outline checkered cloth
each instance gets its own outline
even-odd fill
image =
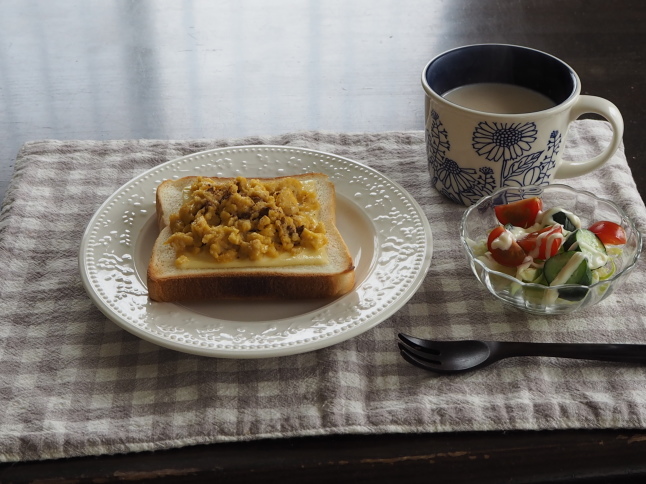
[[[646,274],[640,264],[620,291],[595,307],[571,316],[537,317],[506,309],[476,282],[458,245],[458,221],[464,209],[443,198],[430,187],[422,131],[363,134],[328,134],[312,132],[216,141],[34,141],[21,148],[0,221],[0,461],[17,461],[162,449],[204,443],[328,434],[574,428],[646,428],[646,367],[570,360],[517,358],[505,360],[489,368],[459,376],[436,377],[404,362],[397,351],[396,334],[401,331],[422,337],[585,342],[646,342]],[[162,162],[205,149],[242,144],[278,144],[317,149],[364,162],[404,186],[424,208],[435,236],[433,260],[425,283],[407,305],[383,323],[357,337],[319,351],[270,359],[234,360],[195,356],[155,346],[121,329],[95,308],[83,289],[77,266],[77,253],[85,225],[102,202],[127,180]],[[642,231],[646,226],[646,210],[632,179],[622,148],[608,164],[590,175],[570,180],[570,184],[616,200],[635,220]],[[579,121],[573,125],[568,157],[585,158],[609,141],[609,127],[600,121]]]

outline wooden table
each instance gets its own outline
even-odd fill
[[[381,0],[285,1],[58,0],[0,1],[0,198],[4,197],[18,149],[26,141],[40,139],[222,138],[305,130],[352,132],[423,129],[423,92],[420,85],[421,69],[430,58],[446,49],[470,43],[493,42],[520,44],[547,51],[567,61],[581,76],[584,93],[605,97],[617,104],[624,117],[626,155],[642,197],[646,192],[646,137],[641,133],[646,121],[644,82],[646,75],[646,3],[641,0],[436,0],[401,2]],[[609,431],[504,432],[370,437],[356,436],[294,439],[195,447],[163,452],[0,465],[0,482],[115,482],[120,481],[199,482],[220,478],[230,482],[329,482],[333,480],[364,482],[432,481],[437,482],[646,482],[646,431],[619,430]]]

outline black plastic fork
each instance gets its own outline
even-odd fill
[[[410,363],[423,369],[439,373],[459,373],[484,367],[505,358],[524,356],[551,357],[620,362],[639,364],[646,364],[646,344],[605,344],[583,343],[540,343],[484,341],[474,340],[434,341],[417,338],[400,333],[398,337],[402,341],[398,343],[402,357]]]

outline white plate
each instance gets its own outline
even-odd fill
[[[243,146],[204,151],[164,163],[138,176],[117,190],[94,214],[82,239],[79,258],[80,270],[84,286],[95,304],[106,316],[126,330],[150,342],[179,351],[208,356],[234,358],[256,358],[288,355],[315,350],[338,343],[372,328],[399,310],[416,291],[425,278],[432,256],[432,236],[428,220],[417,202],[399,185],[373,169],[349,159],[313,150],[281,146]],[[222,301],[178,304],[152,302],[147,296],[146,271],[152,246],[158,232],[155,214],[155,189],[162,181],[190,175],[264,177],[298,174],[318,171],[327,174],[335,185],[337,196],[337,224],[349,248],[356,266],[356,286],[352,292],[334,300],[255,302]]]

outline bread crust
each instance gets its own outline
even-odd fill
[[[152,300],[165,302],[217,299],[300,299],[333,298],[340,296],[350,291],[354,285],[354,268],[349,268],[342,273],[325,275],[315,274],[247,274],[199,275],[159,279],[149,273],[149,295]]]
[[[291,176],[303,180],[316,180],[318,185],[331,194],[323,200],[319,198],[321,205],[321,218],[326,227],[329,252],[333,251],[329,266],[300,266],[210,269],[177,269],[174,265],[174,250],[164,243],[171,233],[168,227],[170,214],[180,208],[176,199],[169,205],[166,191],[189,185],[198,177],[194,176],[162,182],[158,188],[156,198],[156,210],[160,233],[154,245],[147,273],[148,296],[155,301],[165,302],[224,299],[295,299],[336,298],[351,291],[355,283],[355,268],[347,247],[335,225],[335,204],[334,187],[325,174],[315,173]],[[210,177],[215,180],[229,181],[233,178]],[[270,178],[256,178],[262,180],[275,180],[284,177]]]

